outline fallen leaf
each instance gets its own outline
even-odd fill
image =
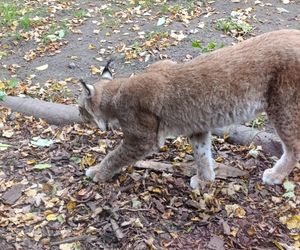
[[[47,147],[53,144],[54,142],[54,141],[50,139],[46,139],[38,138],[37,140],[33,140],[32,139],[31,144],[39,147]]]
[[[300,230],[300,213],[299,215],[295,215],[288,219],[287,220],[286,222],[287,228],[291,230],[292,229],[296,229]]]
[[[56,221],[57,220],[57,216],[55,214],[51,213],[52,214],[48,214],[46,217],[47,220],[50,221]]]
[[[74,243],[70,243],[60,244],[59,247],[60,250],[70,250],[81,249],[80,246],[80,242],[72,242]]]
[[[6,95],[7,94],[3,91],[0,91],[0,101],[3,101]]]
[[[283,8],[279,7],[276,8],[280,14],[283,13],[289,13],[289,11]]]
[[[8,138],[12,138],[14,134],[14,131],[12,130],[5,130],[2,134],[2,136]]]
[[[228,216],[231,217],[244,218],[246,214],[246,211],[241,207],[237,204],[232,204],[234,205],[225,205],[225,209],[227,213]]]
[[[165,17],[161,17],[160,19],[159,17],[157,24],[155,25],[160,26],[164,24],[165,24],[166,20]]]
[[[1,198],[2,202],[9,205],[12,205],[21,197],[23,189],[24,189],[24,185],[22,184],[17,184],[13,186],[4,193]]]
[[[220,236],[214,235],[210,238],[210,240],[207,246],[209,250],[210,249],[215,250],[217,249],[218,250],[225,250],[224,243],[224,241]]]
[[[0,143],[0,151],[2,151],[7,149],[11,146],[8,144],[7,144]]]
[[[48,68],[48,64],[47,64],[40,66],[36,67],[36,70],[41,71],[46,70]]]
[[[93,75],[98,74],[100,74],[102,71],[98,68],[94,66],[91,66],[90,71],[91,69],[91,72]]]
[[[285,190],[285,192],[282,196],[286,198],[294,198],[295,196],[294,190],[295,188],[295,184],[293,182],[286,180],[285,182],[284,180],[283,186]]]
[[[38,170],[42,170],[46,169],[51,168],[51,164],[45,163],[41,164],[37,164],[32,168]]]

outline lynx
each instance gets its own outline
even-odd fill
[[[263,34],[230,47],[223,48],[207,54],[201,55],[188,62],[178,63],[168,60],[158,62],[149,67],[146,71],[129,78],[112,79],[112,75],[107,65],[103,71],[101,80],[93,85],[87,84],[82,81],[83,89],[79,107],[82,118],[88,122],[95,122],[101,130],[107,129],[108,124],[117,122],[122,129],[124,136],[122,143],[113,151],[106,156],[100,164],[88,169],[86,175],[97,181],[105,182],[109,180],[125,166],[132,164],[155,150],[164,143],[164,139],[169,135],[177,136],[184,135],[188,136],[194,150],[194,156],[197,166],[197,175],[193,176],[190,183],[192,187],[196,188],[201,180],[213,181],[215,177],[211,152],[211,129],[226,126],[231,124],[244,122],[254,118],[258,112],[265,111],[269,118],[282,142],[284,152],[273,168],[265,170],[262,178],[264,183],[271,184],[280,184],[290,174],[294,167],[300,160],[300,31],[294,30],[281,30]]]

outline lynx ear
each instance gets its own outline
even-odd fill
[[[88,98],[91,98],[94,94],[94,86],[86,83],[84,80],[81,79],[79,80],[83,87],[84,91],[85,91]]]
[[[107,63],[105,67],[102,72],[101,77],[102,78],[109,79],[107,80],[112,80],[113,76],[112,78],[112,74],[109,68],[110,63],[111,65],[112,60],[110,59]]]

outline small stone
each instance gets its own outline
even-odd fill
[[[76,64],[72,62],[70,64],[69,62],[68,68],[72,69],[76,68]]]

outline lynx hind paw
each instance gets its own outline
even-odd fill
[[[278,184],[282,184],[286,176],[286,175],[279,173],[278,173],[271,168],[272,169],[267,169],[264,171],[262,179],[265,184],[274,185]]]

